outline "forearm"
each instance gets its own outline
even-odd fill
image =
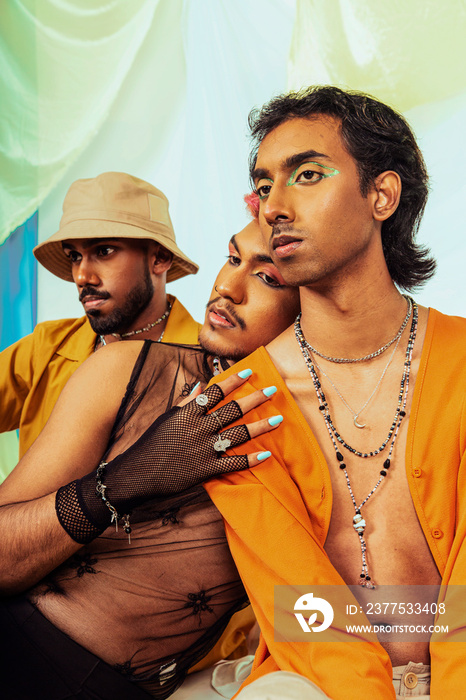
[[[3,534],[0,552],[0,595],[10,595],[20,593],[38,582],[47,574],[78,550],[82,545],[72,540],[59,523],[55,509],[55,493],[27,502],[0,506],[0,530]]]
[[[63,390],[44,429],[10,475],[0,486],[0,527],[3,534],[0,546],[0,595],[9,595],[26,589],[37,582],[81,548],[83,543],[72,539],[60,523],[55,507],[55,493],[60,487],[84,476],[92,470],[94,487],[92,497],[98,500],[95,490],[95,470],[106,448],[116,416],[137,356],[142,344],[127,342],[103,348],[77,369]]]
[[[0,506],[0,530],[8,534],[0,550],[0,595],[12,595],[23,591],[37,583],[85,544],[93,540],[111,524],[112,513],[118,519],[133,508],[160,493],[182,490],[192,485],[192,477],[183,466],[182,473],[178,475],[180,483],[173,477],[171,460],[167,457],[158,465],[150,447],[144,444],[142,452],[142,464],[137,465],[132,449],[114,459],[102,473],[96,470],[63,486],[56,492],[23,502],[9,503]],[[95,486],[105,487],[99,496]],[[158,418],[161,424],[170,413]]]

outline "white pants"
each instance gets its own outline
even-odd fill
[[[234,661],[221,661],[213,667],[190,675],[179,689],[170,697],[174,700],[218,700],[232,698],[251,671],[254,656],[247,656]],[[310,680],[298,674],[286,671],[277,671],[261,677],[244,688],[238,695],[236,700],[331,700],[328,696]],[[393,681],[397,700],[406,700],[411,697],[420,700],[430,700],[430,667],[411,662],[405,666],[393,668]]]
[[[277,671],[261,677],[247,686],[240,692],[235,700],[330,700],[327,695],[308,679],[295,673],[286,671]]]
[[[236,700],[330,700],[324,692],[309,680],[295,673],[278,671],[263,676],[244,688],[238,695]],[[409,698],[416,698],[416,700],[430,700],[430,667],[410,662],[407,665],[393,668],[393,682],[397,700],[405,700]]]

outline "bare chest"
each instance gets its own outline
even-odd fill
[[[409,417],[417,365],[413,363],[411,375],[411,387],[407,395],[404,416],[397,430],[393,430],[400,391],[400,374],[394,370],[387,376],[367,408],[355,419],[354,414],[370,394],[375,376],[354,375],[346,382],[344,395],[350,397],[353,410],[349,410],[331,384],[322,380],[334,430],[325,422],[317,395],[308,378],[289,383],[292,393],[315,436],[328,466],[332,487],[332,512],[325,547],[330,560],[347,584],[358,584],[365,576],[378,585],[435,584],[439,582],[440,576],[429,549],[412,501],[406,471],[405,457]],[[358,456],[372,453],[379,453],[369,457]]]

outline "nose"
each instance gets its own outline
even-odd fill
[[[274,182],[268,195],[261,204],[261,211],[267,223],[271,226],[278,222],[284,222],[286,223],[294,221],[294,210],[292,204],[292,198],[286,185],[282,186]]]
[[[83,287],[87,285],[97,287],[100,283],[100,279],[92,262],[84,256],[72,266],[72,273],[75,284],[79,287]]]
[[[215,287],[216,292],[222,297],[229,300],[235,304],[239,304],[243,303],[245,296],[244,274],[239,271],[238,268],[231,268],[228,272],[224,270],[217,280]]]

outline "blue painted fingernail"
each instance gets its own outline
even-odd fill
[[[268,421],[269,425],[273,427],[279,425],[283,420],[283,416],[281,415],[277,415],[268,419]]]
[[[241,379],[244,379],[252,375],[252,370],[250,369],[246,369],[239,372],[238,375]]]
[[[189,395],[192,395],[200,385],[200,381],[199,383],[198,381],[191,391]]]
[[[270,457],[271,456],[271,452],[269,451],[266,451],[262,452],[257,455],[257,459],[260,461],[262,461]]]
[[[264,389],[263,388],[263,392],[267,398],[268,397],[269,397],[276,393],[277,389],[275,386],[271,386]]]

